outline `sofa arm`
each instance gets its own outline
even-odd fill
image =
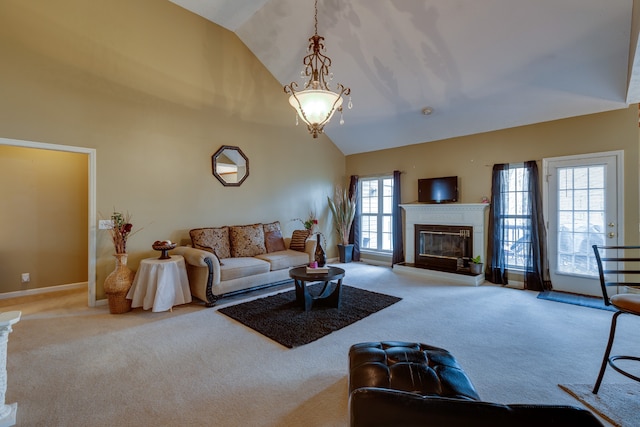
[[[210,307],[214,305],[218,298],[212,293],[213,286],[220,283],[220,263],[217,257],[212,253],[207,251],[186,246],[181,246],[174,249],[173,254],[182,255],[185,259],[191,294],[203,301]]]
[[[309,260],[310,262],[315,259],[315,252],[317,244],[317,242],[318,241],[309,239],[305,241],[305,251],[309,256]]]
[[[506,427],[517,426],[521,427],[548,426],[602,426],[595,416],[585,409],[571,406],[549,405],[507,405],[471,400],[447,398],[435,396],[423,396],[418,394],[396,390],[371,387],[355,389],[351,394],[349,401],[350,427],[416,426],[479,426]]]

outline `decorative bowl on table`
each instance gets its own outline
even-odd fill
[[[157,241],[152,244],[152,248],[157,251],[161,251],[161,255],[158,259],[168,259],[172,258],[168,255],[168,251],[174,249],[177,245],[168,240],[164,240],[166,241]]]

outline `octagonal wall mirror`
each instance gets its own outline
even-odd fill
[[[212,167],[213,175],[225,186],[240,186],[246,179],[249,175],[249,160],[239,147],[224,145],[212,157]]]

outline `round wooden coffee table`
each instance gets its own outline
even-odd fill
[[[342,281],[345,275],[345,270],[337,267],[329,267],[328,273],[308,273],[306,266],[291,269],[289,272],[290,277],[294,279],[297,303],[306,311],[310,310],[313,305],[324,305],[339,308],[340,304],[340,297]],[[313,283],[316,282],[325,282],[321,292],[316,296],[311,295],[305,283]],[[337,280],[334,284],[333,291],[331,285],[331,280]]]

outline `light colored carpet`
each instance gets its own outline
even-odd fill
[[[622,427],[636,427],[640,426],[640,384],[636,383],[630,383],[628,384],[603,384],[596,395],[592,394],[593,384],[561,384],[558,386],[574,397],[592,411],[615,426]]]
[[[611,312],[538,299],[537,293],[488,285],[473,287],[403,276],[388,268],[352,263],[347,265],[344,284],[400,297],[402,301],[309,344],[290,350],[221,314],[196,303],[174,307],[173,312],[154,313],[137,309],[122,315],[110,315],[107,307],[87,308],[85,293],[3,306],[2,311],[23,310],[22,320],[14,326],[8,344],[6,403],[18,402],[18,426],[270,426],[347,426],[347,353],[352,344],[365,341],[400,340],[423,342],[449,349],[468,373],[483,400],[504,403],[544,403],[581,405],[556,384],[590,384],[595,380],[608,334]],[[637,336],[640,320],[620,318],[618,337]],[[617,354],[640,354],[640,342],[621,339]],[[221,302],[220,307],[276,292],[271,290],[250,296],[238,296]],[[621,383],[621,375],[608,371],[603,384]]]

